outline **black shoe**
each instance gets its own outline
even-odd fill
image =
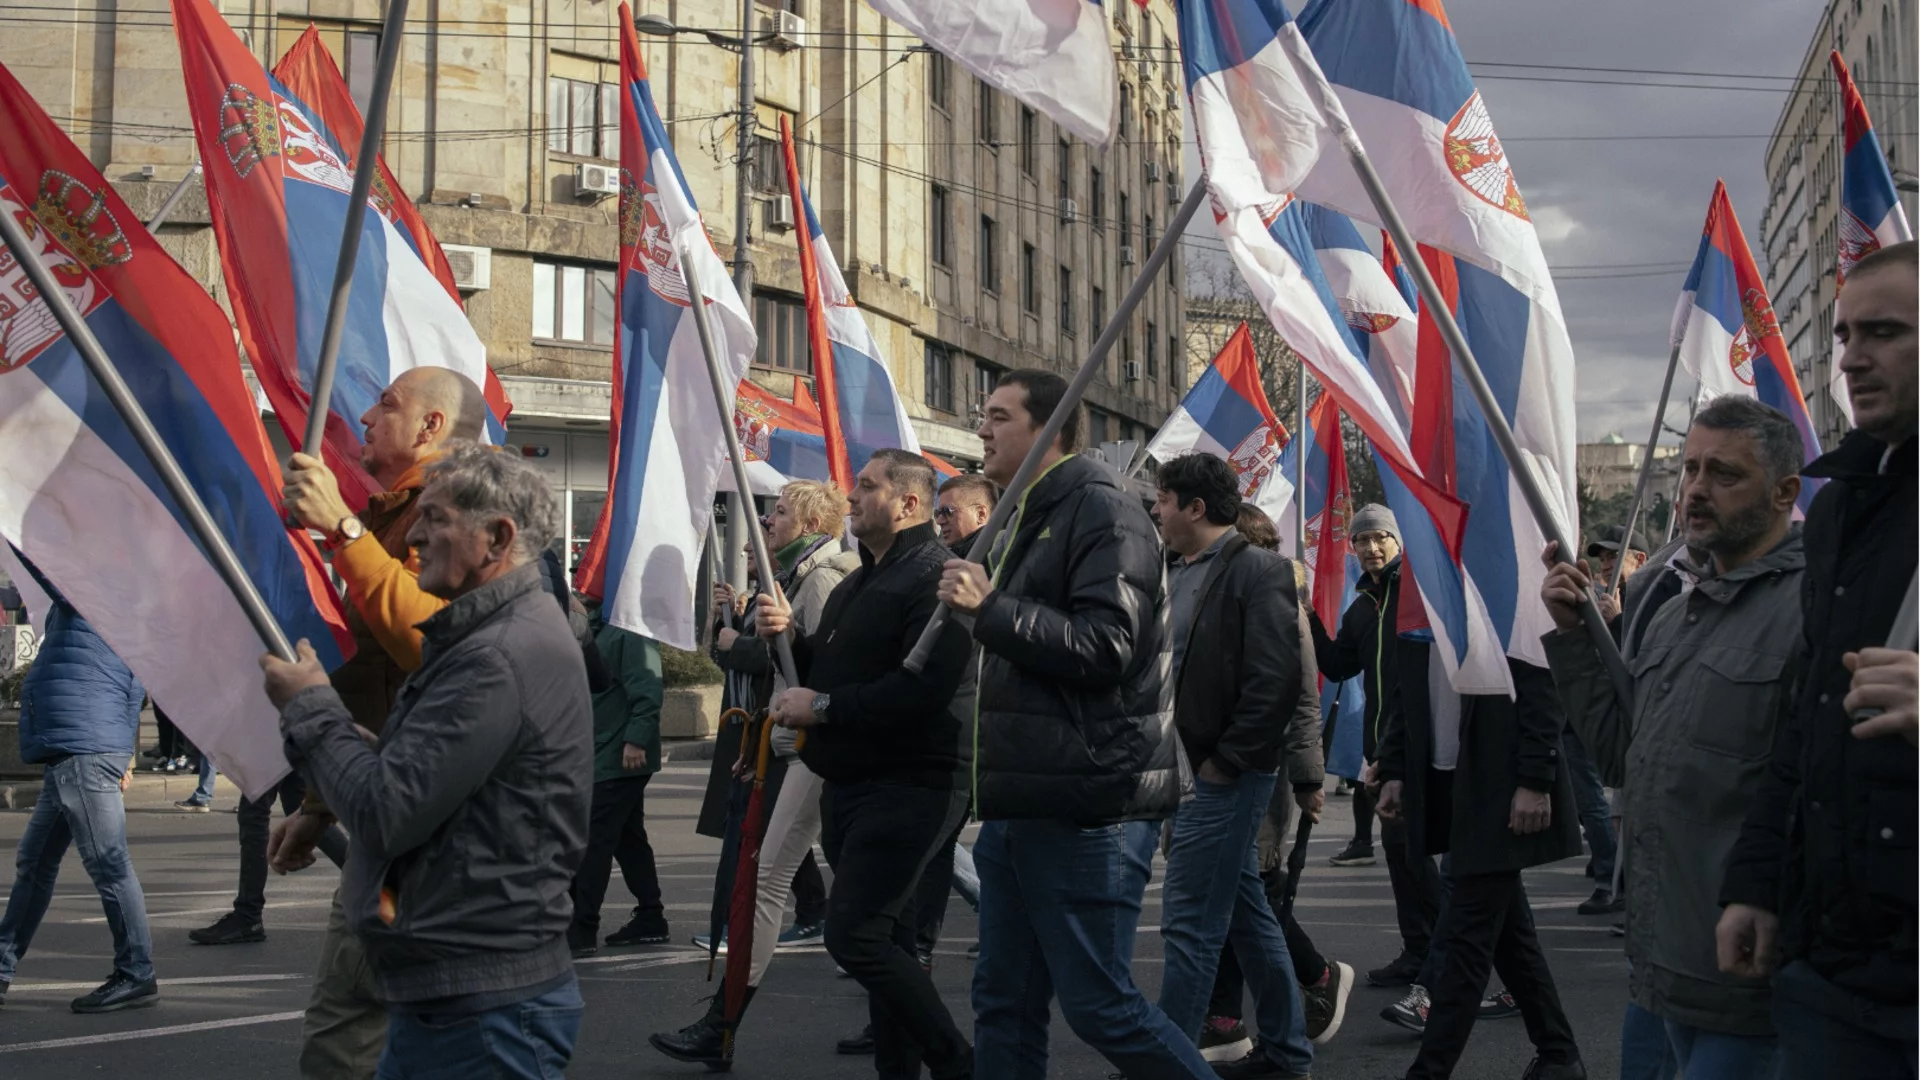
[[[1353,971],[1349,965],[1339,962],[1328,962],[1326,980],[1323,984],[1302,988],[1305,1016],[1305,1032],[1309,1040],[1317,1045],[1323,1045],[1336,1035],[1342,1026],[1348,998],[1352,989]]]
[[[1262,1049],[1257,1047],[1243,1057],[1230,1062],[1216,1062],[1212,1066],[1215,1076],[1229,1080],[1310,1080],[1310,1074],[1293,1072],[1270,1060]]]
[[[1619,913],[1625,911],[1625,896],[1615,896],[1606,885],[1595,889],[1592,895],[1578,906],[1576,910],[1578,914],[1586,916]]]
[[[1197,1046],[1204,1060],[1218,1063],[1236,1060],[1253,1051],[1253,1042],[1242,1021],[1237,1018],[1222,1016],[1208,1016],[1203,1022]]]
[[[1372,844],[1363,844],[1355,840],[1339,853],[1329,859],[1330,864],[1337,867],[1345,867],[1374,865],[1376,858]]]
[[[1587,1080],[1587,1071],[1579,1060],[1563,1063],[1548,1063],[1535,1056],[1521,1075],[1521,1080]]]
[[[567,937],[571,955],[575,959],[581,959],[595,955],[598,950],[594,934],[590,933],[581,934],[570,928],[567,933]]]
[[[858,1035],[839,1040],[836,1045],[836,1052],[843,1055],[872,1055],[875,1051],[871,1024],[867,1024]]]
[[[669,928],[664,918],[657,916],[649,917],[635,916],[629,923],[605,938],[605,944],[612,946],[622,946],[642,944],[660,944],[670,940]]]
[[[158,999],[157,980],[137,981],[117,972],[95,990],[71,1002],[72,1012],[84,1014],[94,1014],[155,1005]]]
[[[1479,1004],[1477,1014],[1478,1020],[1498,1020],[1519,1017],[1521,1013],[1511,993],[1505,990],[1487,995]]]
[[[1424,959],[1404,950],[1393,962],[1381,968],[1367,972],[1367,984],[1376,987],[1388,987],[1409,986],[1418,978]]]
[[[1423,1034],[1430,1011],[1431,1001],[1426,989],[1416,984],[1410,987],[1408,993],[1399,1000],[1382,1008],[1380,1015],[1382,1019],[1418,1034]]]
[[[729,1044],[723,1018],[725,988],[724,980],[716,989],[707,1014],[693,1024],[672,1033],[657,1033],[649,1036],[649,1042],[656,1050],[678,1061],[705,1064],[710,1071],[729,1071],[732,1064],[732,1048]],[[752,1001],[755,989],[749,986],[743,1008]]]
[[[213,946],[263,942],[266,938],[263,924],[258,918],[249,918],[236,911],[228,913],[209,927],[189,931],[189,938],[194,944]]]

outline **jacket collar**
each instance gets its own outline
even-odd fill
[[[1801,475],[1819,478],[1855,479],[1872,477],[1881,474],[1881,462],[1887,455],[1887,445],[1863,431],[1856,428],[1847,434],[1838,447],[1807,464]],[[1887,461],[1886,474],[1912,476],[1916,474],[1916,438],[1910,437],[1894,449]]]
[[[929,542],[938,543],[937,532],[932,522],[928,521],[911,526],[897,533],[891,546],[883,557],[876,562],[865,544],[858,545],[862,568],[876,566],[885,567],[903,557],[905,553]]]
[[[1765,555],[1716,577],[1710,569],[1704,571],[1680,559],[1679,566],[1699,579],[1694,591],[1713,601],[1725,604],[1733,603],[1749,583],[1763,579],[1777,572],[1802,571],[1806,566],[1801,524],[1794,522],[1785,538]]]
[[[424,648],[437,650],[447,648],[474,630],[502,608],[524,594],[543,590],[543,583],[538,560],[517,568],[457,599],[416,626],[424,635]]]
[[[1038,516],[1063,500],[1072,492],[1084,486],[1095,485],[1118,488],[1117,475],[1103,464],[1078,454],[1065,456],[1033,482],[1024,498],[1023,514],[1032,516],[1022,520],[1038,520]]]
[[[410,466],[387,490],[373,493],[370,497],[367,512],[369,516],[377,516],[388,513],[405,505],[417,496],[424,487],[424,473],[426,468],[441,455],[436,453]]]
[[[1382,597],[1393,587],[1401,568],[1403,556],[1395,556],[1386,566],[1378,579],[1363,571],[1360,579],[1356,586],[1357,591],[1365,592],[1376,596],[1376,598]]]

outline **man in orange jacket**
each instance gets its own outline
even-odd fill
[[[451,439],[481,439],[488,409],[480,388],[461,374],[444,368],[419,367],[400,374],[363,416],[362,467],[385,488],[357,513],[343,501],[336,478],[320,459],[295,453],[285,473],[284,506],[299,523],[325,534],[334,569],[346,585],[350,606],[346,621],[358,647],[354,656],[331,674],[331,682],[358,726],[377,738],[407,675],[421,665],[422,633],[415,627],[447,604],[419,587],[417,561],[405,539],[416,519],[424,469]],[[307,1080],[373,1077],[385,1042],[388,1016],[377,998],[360,942],[349,929],[337,894],[331,911],[317,979],[303,1025],[300,1071]],[[282,874],[314,864],[316,844],[335,819],[311,789],[302,804],[274,828],[268,854],[271,867]]]

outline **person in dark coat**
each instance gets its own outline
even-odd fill
[[[1580,854],[1580,837],[1575,797],[1558,749],[1565,722],[1549,671],[1509,659],[1516,695],[1458,696],[1429,688],[1440,676],[1429,644],[1403,639],[1398,642],[1399,673],[1375,772],[1380,816],[1404,821],[1410,858],[1424,861],[1433,854],[1450,853],[1449,910],[1435,948],[1445,954],[1430,984],[1431,1005],[1418,1054],[1406,1080],[1437,1080],[1451,1075],[1479,1014],[1490,970],[1497,970],[1520,1009],[1537,1056],[1524,1075],[1527,1080],[1584,1080],[1586,1073],[1535,930],[1520,871]]]
[[[1916,788],[1916,681],[1920,668],[1914,640],[1888,642],[1903,597],[1911,604],[1920,532],[1916,526],[1916,430],[1920,428],[1920,341],[1916,337],[1916,245],[1909,241],[1884,248],[1855,264],[1837,301],[1836,323],[1856,426],[1839,447],[1808,465],[1802,474],[1828,480],[1808,510],[1804,533],[1803,668],[1796,706],[1783,724],[1770,763],[1727,867],[1719,898],[1725,906],[1716,933],[1719,966],[1732,975],[1774,976],[1773,1016],[1784,1076],[1913,1077],[1916,1073]]]

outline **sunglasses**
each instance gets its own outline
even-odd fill
[[[950,507],[937,507],[933,515],[936,520],[943,520],[952,517],[957,513],[957,509]]]

